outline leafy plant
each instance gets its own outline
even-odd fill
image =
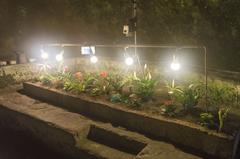
[[[200,98],[203,96],[202,87],[202,85],[200,84],[190,84],[189,86],[185,87],[182,91],[181,95],[178,97],[180,97],[180,101],[181,101],[185,110],[191,109],[196,106],[197,106],[198,103]]]
[[[200,124],[205,127],[209,128],[213,128],[215,124],[214,120],[214,116],[210,113],[201,113],[200,116]]]
[[[150,100],[152,97],[154,93],[156,84],[157,84],[157,81],[152,79],[151,73],[149,72],[147,73],[145,73],[143,77],[138,77],[137,78],[136,73],[134,73],[132,82],[132,87],[133,85],[132,89],[134,94],[138,95],[141,99],[142,102],[146,102]]]
[[[154,89],[156,88],[154,88],[156,84],[156,81],[149,79],[142,79],[138,81],[136,81],[136,83],[135,88],[136,86],[135,92],[140,98],[141,96],[142,101],[145,102],[150,100],[154,93]]]
[[[233,105],[234,101],[234,97],[236,96],[236,92],[234,87],[233,86],[223,82],[217,81],[210,81],[208,87],[208,104],[213,111],[217,111],[222,107],[230,105]]]
[[[123,86],[125,85],[125,81],[124,81],[122,76],[120,74],[116,74],[110,73],[108,77],[106,79],[109,84],[109,87],[110,91],[118,92],[121,93],[122,91]]]
[[[182,88],[179,86],[175,84],[175,80],[170,81],[172,82],[165,81],[166,87],[168,89],[168,93],[171,94],[181,93],[180,94],[182,93]]]
[[[40,78],[40,82],[42,82],[42,84],[47,86],[51,86],[53,81],[55,78],[55,77],[49,74],[45,74],[41,76],[40,76],[39,80]]]
[[[172,103],[174,102],[170,100],[171,101],[165,101],[163,106],[165,107],[163,108],[162,109],[162,113],[165,115],[172,117],[176,115],[175,110],[176,110],[176,106]]]
[[[98,80],[97,75],[92,73],[88,73],[90,74],[86,74],[83,81],[85,86],[85,91],[91,95],[91,96],[95,96],[100,94],[99,92],[100,88],[98,87],[100,87],[98,83],[97,85]]]
[[[117,93],[116,94],[112,94],[110,98],[110,101],[114,103],[121,102],[122,101],[122,97],[121,94]]]
[[[220,110],[219,108],[218,115],[219,123],[219,127],[218,131],[221,132],[224,125],[224,120],[225,120],[230,109],[231,108],[221,108]]]
[[[126,100],[125,98],[125,103],[129,104],[131,106],[137,107],[141,106],[142,101],[140,97],[136,94],[132,93],[134,94],[131,94]]]
[[[150,100],[152,97],[154,93],[156,84],[157,83],[155,79],[154,81],[151,76],[150,72],[148,72],[142,76],[137,76],[136,72],[133,73],[123,79],[122,80],[119,85],[118,88],[121,88],[121,92],[126,99],[125,102],[129,104],[129,105],[140,106],[142,102],[146,102]]]

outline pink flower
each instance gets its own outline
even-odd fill
[[[68,66],[65,66],[63,69],[63,73],[65,73],[69,72],[69,70]]]
[[[109,74],[105,71],[102,71],[100,74],[101,77],[106,78],[108,75]]]

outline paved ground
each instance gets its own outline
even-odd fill
[[[93,153],[98,156],[103,156],[110,159],[125,159],[124,154],[128,158],[134,158],[127,154],[103,145],[91,141],[86,139],[80,140],[75,140],[76,135],[80,138],[84,138],[85,130],[88,129],[88,122],[96,123],[78,114],[74,113],[68,112],[64,110],[45,103],[40,102],[19,93],[8,93],[0,96],[1,102],[6,104],[1,110],[1,120],[4,120],[6,118],[13,119],[19,123],[24,125],[33,132],[37,132],[42,138],[44,137],[46,142],[51,138],[55,139],[57,145],[65,145],[66,147],[70,147],[79,149],[83,149],[88,152]],[[98,123],[95,124],[99,125],[106,126],[105,128],[112,130],[116,133],[127,135],[131,138],[134,138],[148,142],[148,145],[137,158],[140,159],[201,159],[201,157],[184,152],[173,145],[166,143],[158,141],[151,141],[145,137],[137,134],[126,131],[122,132],[123,131],[117,128],[112,128],[112,126],[108,124],[107,125]],[[17,154],[11,158],[2,158],[5,159],[33,159],[44,158],[48,157],[52,155],[51,159],[60,159],[57,154],[55,154],[50,151],[44,150],[44,146],[36,149],[31,145],[36,145],[28,142],[22,141],[18,141],[19,137],[13,138],[12,141],[16,142],[16,147],[11,147],[5,151],[14,152],[6,154]],[[42,123],[31,121],[33,117],[44,122],[44,126]],[[25,118],[24,119],[22,115],[18,115],[18,113],[22,113],[30,116]],[[65,133],[60,135],[59,137],[57,132],[61,132],[60,131]],[[21,158],[15,158],[18,156],[24,156]],[[30,157],[26,157],[23,155],[29,155]],[[50,130],[47,125],[52,127]],[[53,128],[57,128],[59,130],[51,129]],[[4,115],[9,112],[8,116]],[[43,156],[38,157],[38,154]],[[18,150],[20,146],[20,151],[20,153]],[[117,132],[115,130],[113,129],[117,129]],[[25,139],[29,140],[27,137]],[[74,143],[77,142],[77,145]]]
[[[20,132],[14,132],[10,130],[5,129],[1,128],[3,129],[0,129],[0,159],[71,159],[68,157],[66,157],[58,154],[48,149],[37,141],[30,137]]]
[[[0,159],[72,159],[68,156],[64,156],[46,148],[46,145],[41,144],[40,142],[27,135],[22,132],[18,132],[5,128],[0,128]],[[0,96],[8,94],[16,91],[16,89],[20,89],[22,85],[17,85],[9,88],[1,89],[0,92]]]

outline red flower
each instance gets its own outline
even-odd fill
[[[84,77],[83,76],[81,72],[76,72],[74,75],[74,77],[78,79],[79,80],[80,80]]]
[[[100,74],[101,77],[106,78],[108,75],[109,74],[105,71],[102,71]]]
[[[167,106],[172,105],[173,104],[172,100],[166,100],[168,101],[164,101],[164,105]]]

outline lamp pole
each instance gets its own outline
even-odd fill
[[[138,18],[137,17],[137,0],[133,0],[133,13],[134,27],[134,52],[136,59],[137,57],[137,63],[138,61],[139,68],[143,75],[143,71],[141,67],[141,63],[137,53],[137,22]]]
[[[205,46],[203,47],[204,51],[205,65],[204,63],[205,67],[205,105],[207,112],[208,110],[207,105],[208,105],[207,101],[208,103],[208,79],[207,64],[207,50]]]
[[[137,53],[137,47],[136,49],[137,41],[137,29],[136,31],[137,27],[137,1],[135,0],[133,0],[133,11],[134,25],[134,38],[135,52],[135,56]]]

